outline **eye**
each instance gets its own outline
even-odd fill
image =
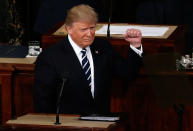
[[[82,32],[84,32],[89,29],[87,28],[83,28],[79,30]]]
[[[90,27],[90,30],[95,30],[95,27]]]

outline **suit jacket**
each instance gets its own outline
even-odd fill
[[[63,96],[61,102],[60,113],[81,114],[99,113],[102,114],[110,112],[110,91],[112,80],[112,76],[118,75],[116,76],[128,77],[136,74],[140,67],[141,59],[135,52],[129,49],[128,56],[125,61],[113,51],[112,47],[108,41],[96,38],[90,47],[93,58],[94,68],[94,81],[95,79],[94,100],[93,98],[80,63],[72,47],[69,42],[67,37],[60,42],[44,50],[38,57],[36,62],[35,73],[34,103],[36,112],[41,112],[54,113],[56,109],[56,104],[58,93],[60,86],[60,78],[63,73],[68,73],[68,80],[64,88],[63,92]]]

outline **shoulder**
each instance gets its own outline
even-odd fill
[[[107,39],[95,38],[95,39],[92,45],[91,46],[92,51],[96,51],[100,52],[101,56],[103,53],[103,56],[108,57],[106,56],[111,56],[113,52],[113,49],[111,44]]]
[[[55,44],[53,44],[48,47],[44,49],[43,48],[42,54],[53,54],[58,53],[66,49],[67,49],[68,41],[66,37],[59,42]]]
[[[95,38],[94,43],[93,41],[93,46],[99,48],[111,48],[111,44],[109,40],[101,38]]]
[[[68,48],[67,47],[68,43],[66,42],[68,42],[66,38],[65,38],[59,42],[48,47],[44,49],[43,50],[38,57],[37,60],[42,59],[46,59],[44,60],[48,59],[50,61],[52,59],[54,59],[62,55],[64,54],[62,53],[65,53]]]

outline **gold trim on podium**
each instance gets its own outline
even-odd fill
[[[170,25],[150,25],[134,24],[118,23],[116,24],[112,24],[110,25],[117,26],[135,26],[150,27],[167,27],[168,29],[164,34],[163,36],[143,36],[143,38],[155,38],[162,39],[166,39],[174,32],[177,27],[178,26]],[[65,28],[65,24],[61,26],[57,31],[52,34],[57,36],[57,35],[61,36],[59,35],[63,36],[67,35],[67,32]],[[123,35],[121,34],[111,34],[111,37],[114,38],[118,38],[122,39],[123,37]],[[96,31],[103,27],[104,25],[108,25],[106,24],[102,24],[100,23],[96,25]],[[102,34],[97,34],[96,32],[96,36],[102,37],[106,37],[106,35]]]
[[[14,124],[23,125],[38,125],[55,126],[56,115],[40,114],[28,114],[19,117],[15,120],[8,120],[6,124],[10,125]],[[111,125],[116,123],[115,122],[111,122],[95,121],[87,121],[79,120],[79,116],[77,115],[60,115],[60,123],[62,123],[58,126],[64,126],[81,127],[98,128],[107,128]]]

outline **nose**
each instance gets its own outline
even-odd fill
[[[90,28],[87,32],[87,36],[91,36],[92,34],[92,32]]]
[[[95,32],[96,31],[92,28],[89,28],[87,31],[87,36],[93,36]]]

